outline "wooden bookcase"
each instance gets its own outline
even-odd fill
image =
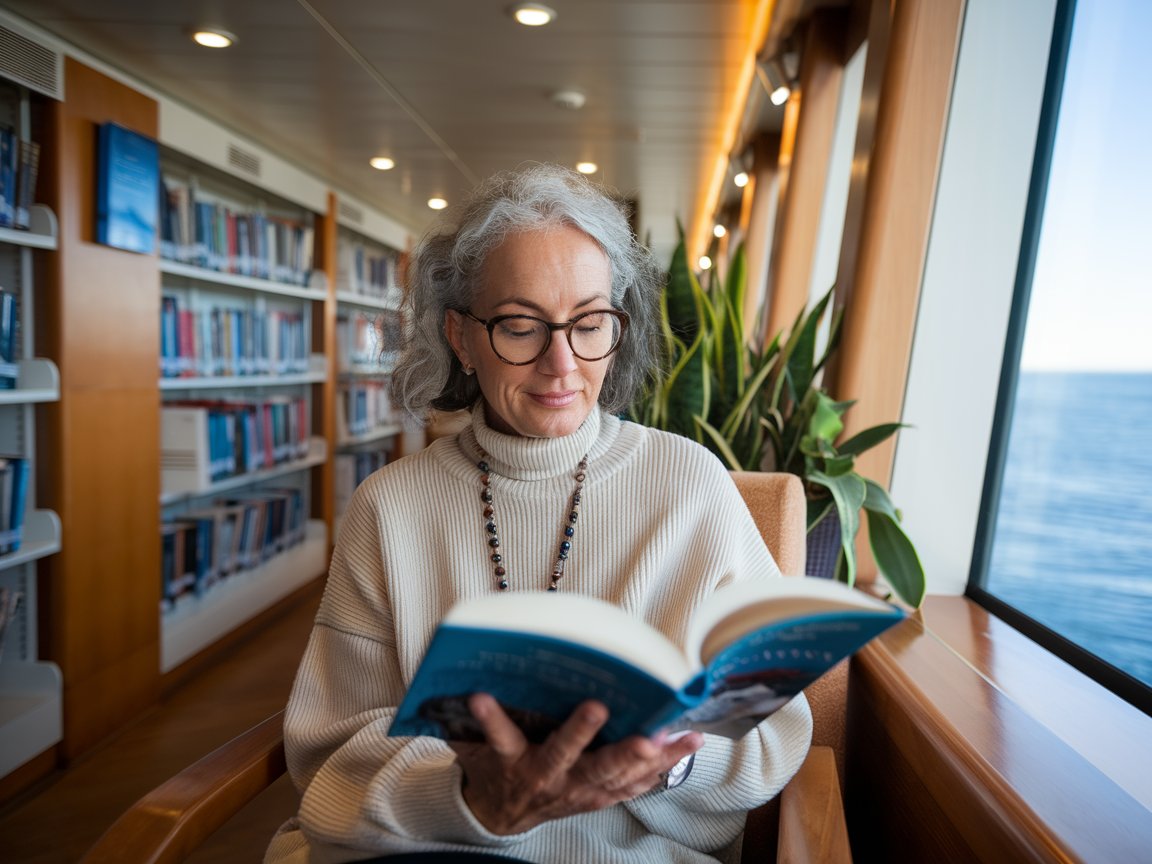
[[[405,256],[400,247],[405,241],[392,226],[375,216],[366,206],[345,196],[335,196],[336,249],[334,298],[336,307],[335,339],[336,381],[334,400],[335,434],[333,527],[337,527],[353,491],[368,473],[406,452],[406,424],[399,410],[394,407],[390,393],[390,375],[402,325],[400,307],[402,296],[400,276]]]
[[[33,205],[27,229],[0,226],[0,289],[9,294],[15,310],[10,362],[18,373],[8,389],[0,389],[0,457],[22,459],[27,473],[24,517],[17,548],[0,555],[0,601],[9,613],[0,644],[0,778],[54,747],[62,737],[62,681],[58,665],[40,658],[37,634],[38,612],[38,563],[61,549],[61,522],[55,511],[37,507],[36,480],[37,471],[36,430],[41,419],[38,407],[60,399],[59,374],[54,362],[37,356],[35,314],[38,296],[36,257],[53,254],[59,240],[56,216],[48,207]],[[31,139],[33,98],[25,89],[0,80],[0,124],[12,130],[18,138]],[[0,489],[7,500],[0,505],[6,521],[13,491],[6,485]]]
[[[329,298],[327,274],[312,267],[320,214],[171,148],[161,148],[161,166],[168,206],[162,207],[160,368],[161,414],[161,516],[164,539],[160,671],[167,674],[239,626],[322,574],[328,557],[329,525],[311,515],[322,510],[323,489],[314,489],[312,469],[329,462],[330,443],[322,430],[313,435],[314,398],[323,404],[330,359],[313,345],[314,317],[323,318]]]
[[[18,553],[0,557],[0,585],[19,580],[26,612],[0,660],[0,801],[94,746],[158,700],[164,690],[268,615],[276,604],[323,576],[330,553],[336,512],[335,453],[385,447],[390,457],[424,439],[422,430],[377,424],[360,435],[338,436],[337,395],[342,383],[381,376],[381,367],[340,369],[337,319],[355,309],[374,318],[396,310],[396,297],[372,298],[338,284],[339,236],[397,255],[408,245],[408,232],[366,206],[340,198],[317,179],[177,104],[65,56],[63,101],[44,101],[37,129],[41,142],[39,197],[31,231],[0,231],[0,286],[19,289],[22,333],[19,387],[0,391],[0,448],[35,458],[24,542]],[[183,260],[117,250],[95,242],[96,135],[105,122],[115,122],[160,142],[163,175],[193,185],[213,200],[286,218],[308,228],[315,255],[295,270],[237,273],[217,260]],[[300,541],[229,574],[207,590],[166,601],[162,525],[231,498],[270,487],[297,490],[305,518]],[[183,467],[162,447],[165,406],[182,401],[294,401],[298,404],[293,421],[306,444],[271,465],[250,463],[236,476],[217,476],[208,470],[206,444],[185,448]],[[283,321],[299,350],[278,364],[254,361],[172,355],[165,297],[202,318],[200,346],[211,340],[211,319]],[[9,755],[12,723],[35,726],[40,737]]]

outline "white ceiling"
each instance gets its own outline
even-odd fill
[[[658,248],[669,248],[677,217],[688,224],[702,205],[732,101],[741,89],[740,75],[758,0],[547,0],[559,17],[543,29],[518,26],[508,13],[506,0],[2,0],[1,6],[268,148],[419,233],[431,217],[425,201],[434,194],[455,200],[479,178],[531,159],[569,164],[588,159],[602,166],[598,178],[638,202],[640,231]],[[189,27],[212,23],[238,35],[234,47],[220,51],[198,47],[187,36]],[[559,88],[578,88],[588,96],[579,112],[556,107],[547,97]],[[368,167],[369,157],[391,155],[398,167],[384,174]],[[780,128],[778,108],[756,117],[759,126]]]

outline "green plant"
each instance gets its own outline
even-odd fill
[[[838,444],[843,428],[843,416],[855,402],[834,400],[819,383],[820,374],[838,345],[842,322],[840,312],[832,313],[823,350],[817,357],[820,329],[831,303],[831,289],[809,310],[801,311],[784,340],[779,333],[761,349],[745,340],[744,314],[746,267],[743,246],[735,250],[725,279],[711,272],[707,289],[702,286],[689,266],[682,231],[681,241],[674,252],[661,305],[666,375],[645,392],[629,412],[635,421],[691,437],[713,450],[732,470],[775,470],[797,474],[803,481],[808,502],[807,523],[809,531],[834,509],[840,520],[840,546],[835,572],[838,579],[853,585],[857,570],[855,539],[861,524],[861,511],[867,511],[868,534],[875,562],[897,595],[909,605],[919,606],[925,591],[924,571],[914,547],[901,525],[901,517],[884,488],[855,471],[855,457],[895,435],[903,424],[887,423],[871,427]]]

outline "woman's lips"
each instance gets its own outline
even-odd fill
[[[561,392],[543,393],[532,394],[532,398],[540,404],[546,407],[555,408],[559,408],[564,407],[572,403],[576,397],[576,391],[565,391]]]

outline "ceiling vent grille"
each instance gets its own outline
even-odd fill
[[[358,224],[363,224],[364,214],[361,209],[344,201],[339,201],[338,206],[338,217],[346,221]]]
[[[35,41],[6,21],[0,21],[0,76],[57,100],[63,100],[63,54]]]
[[[259,157],[230,143],[228,147],[227,159],[229,165],[254,177],[259,178],[261,174],[261,161]]]

